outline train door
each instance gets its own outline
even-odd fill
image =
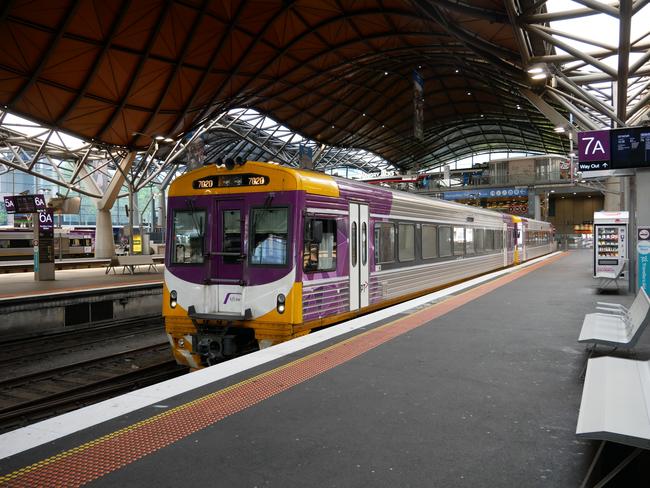
[[[512,231],[513,257],[513,264],[519,264],[523,259],[523,249],[522,240],[524,236],[523,233],[523,226],[521,218],[517,217],[512,217],[513,224]]]
[[[215,302],[212,307],[215,312],[222,312],[241,313],[242,293],[242,284],[244,261],[243,247],[244,223],[244,204],[242,200],[218,200],[216,204],[216,211],[213,218],[216,223],[212,229],[209,274],[209,283],[218,286],[213,298]]]
[[[519,254],[520,262],[526,261],[526,238],[528,230],[527,222],[523,220],[518,224],[519,234],[518,244],[519,246]]]
[[[369,213],[368,206],[363,204],[351,203],[349,206],[349,266],[350,272],[349,277],[350,283],[350,310],[355,310],[369,305],[369,258],[368,254],[369,240]]]

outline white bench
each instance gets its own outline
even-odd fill
[[[152,271],[156,272],[158,271],[151,255],[132,255],[128,256],[113,256],[105,272],[107,275],[112,268],[115,275],[115,268],[119,266],[123,267],[122,273],[124,274],[127,270],[130,274],[134,274],[137,267],[140,266],[148,266],[148,271]]]
[[[622,305],[600,302],[598,309],[605,311],[585,315],[578,342],[594,344],[592,346],[604,345],[629,349],[634,347],[650,321],[650,299],[642,287],[629,309]]]
[[[597,289],[600,291],[606,291],[609,284],[614,283],[617,291],[619,287],[618,279],[622,278],[626,270],[627,266],[628,260],[620,260],[617,266],[609,275],[605,276],[601,276],[597,285]]]
[[[635,449],[595,486],[603,486],[615,476],[645,449],[650,449],[650,362],[604,356],[589,360],[586,373],[576,431],[576,435],[580,438],[602,441],[594,459],[581,486],[586,486],[601,455],[606,441],[631,446]]]

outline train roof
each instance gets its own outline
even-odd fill
[[[548,225],[548,223],[524,217],[519,217],[495,211],[440,199],[429,196],[415,194],[374,185],[360,181],[327,175],[320,172],[283,166],[276,163],[248,161],[243,164],[235,166],[232,170],[213,164],[206,165],[198,169],[188,172],[174,180],[170,186],[169,196],[177,196],[223,194],[269,191],[290,191],[301,190],[308,193],[339,198],[341,190],[355,191],[372,187],[374,192],[384,192],[392,197],[393,201],[409,202],[433,205],[491,218],[495,217],[515,221],[523,220]],[[268,176],[268,181],[261,185],[215,186],[211,187],[195,188],[196,181],[228,175]]]
[[[335,197],[339,197],[339,187],[333,177],[320,172],[298,169],[284,166],[274,163],[248,161],[241,165],[237,165],[234,169],[229,170],[222,166],[210,164],[184,174],[174,180],[170,186],[169,196],[178,196],[241,193],[267,191],[290,191],[300,190],[310,193]],[[230,175],[235,176],[240,175],[263,176],[268,178],[263,185],[242,185],[222,186],[221,182],[217,182],[213,187],[207,186],[195,188],[195,181]],[[228,178],[220,181],[233,181]]]

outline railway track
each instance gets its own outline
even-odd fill
[[[172,358],[169,348],[169,344],[165,342],[62,366],[44,372],[32,373],[0,381],[0,433],[77,408],[109,398],[118,394],[165,380],[186,373],[187,369],[177,365]]]
[[[108,324],[81,329],[77,329],[34,337],[29,337],[0,342],[0,367],[10,363],[13,369],[21,363],[33,362],[36,358],[51,354],[64,354],[70,350],[75,350],[117,340],[155,332],[157,330],[164,330],[163,318],[159,315],[155,316],[132,318],[114,321]]]

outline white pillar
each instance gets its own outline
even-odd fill
[[[605,182],[605,187],[607,191],[604,194],[604,211],[622,211],[621,200],[621,190],[620,177],[609,177]]]
[[[95,250],[95,257],[100,258],[109,258],[115,254],[115,247],[113,234],[111,213],[109,209],[97,210],[96,221]]]

